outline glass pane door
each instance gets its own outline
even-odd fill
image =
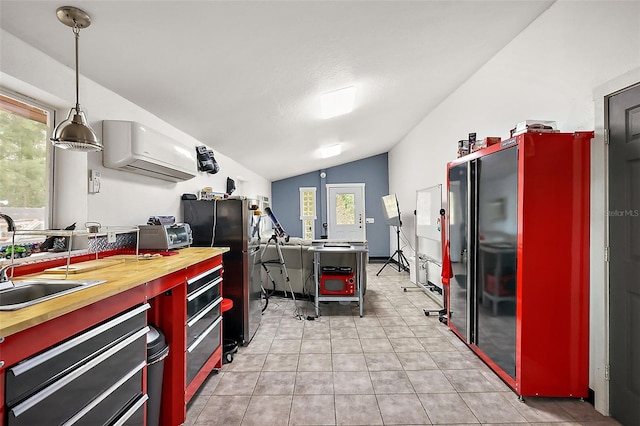
[[[478,163],[477,241],[476,296],[476,330],[474,343],[509,375],[515,379],[516,309],[516,267],[517,217],[517,146],[479,158]]]
[[[449,300],[449,309],[451,313],[449,320],[451,324],[462,335],[466,341],[469,341],[468,328],[468,309],[469,305],[468,296],[468,241],[468,204],[469,190],[468,186],[469,164],[465,163],[451,168],[449,172],[449,227],[450,257],[453,275],[450,281]]]

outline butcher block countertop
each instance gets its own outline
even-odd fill
[[[67,280],[106,280],[106,282],[24,308],[12,311],[0,311],[0,337],[5,337],[24,330],[128,290],[143,284],[212,258],[227,252],[228,248],[192,248],[179,249],[179,254],[170,256],[135,261],[135,256],[115,256],[104,259],[125,259],[119,262],[107,262],[109,266],[68,275]],[[64,274],[40,273],[18,277],[13,281],[17,283],[23,279],[64,279]],[[73,265],[82,265],[82,263],[77,263]]]

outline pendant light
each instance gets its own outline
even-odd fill
[[[59,21],[72,28],[75,36],[75,65],[76,103],[75,107],[70,110],[66,120],[63,121],[55,128],[53,137],[50,139],[55,147],[76,151],[102,151],[103,147],[95,133],[88,124],[85,114],[80,108],[79,101],[79,77],[78,54],[78,42],[80,29],[88,27],[91,23],[91,18],[87,13],[80,9],[70,6],[64,6],[57,9],[56,14]]]

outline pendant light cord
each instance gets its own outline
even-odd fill
[[[74,18],[74,24],[73,31],[75,35],[75,68],[76,90],[76,111],[78,114],[80,110],[79,103],[79,64],[78,53],[79,37],[80,29],[77,23]]]

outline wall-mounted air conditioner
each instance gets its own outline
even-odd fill
[[[169,181],[177,182],[194,178],[197,172],[197,165],[194,151],[172,139],[136,122],[127,121],[105,120],[102,127],[103,137],[103,163],[105,167],[141,174]]]

